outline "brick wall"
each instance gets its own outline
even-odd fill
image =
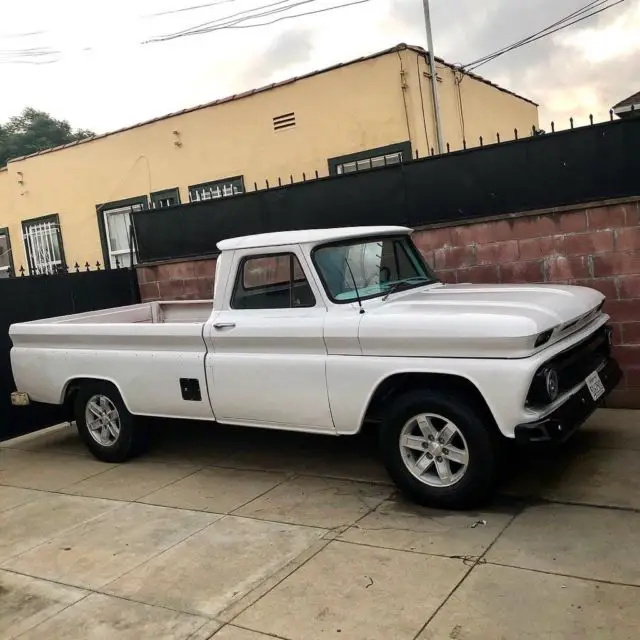
[[[607,296],[606,310],[611,316],[614,330],[615,354],[625,373],[623,381],[610,397],[609,406],[640,408],[640,198],[618,202],[601,203],[587,207],[566,207],[561,209],[510,216],[501,219],[462,225],[417,230],[413,237],[416,244],[444,281],[451,283],[462,282],[485,283],[564,283],[588,286],[597,289]],[[177,262],[139,268],[142,300],[210,298],[212,294],[215,260],[205,259],[188,262]]]
[[[138,266],[138,279],[142,301],[211,299],[213,295],[213,286],[215,270],[215,259],[198,259],[189,261],[165,262],[161,264]]]
[[[609,405],[640,408],[640,199],[620,203],[518,216],[455,227],[420,230],[414,234],[414,241],[444,281],[451,283],[562,283],[588,286],[600,291],[608,298],[604,310],[610,314],[614,331],[615,355],[625,372],[624,380],[610,397]]]

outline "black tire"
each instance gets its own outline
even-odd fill
[[[80,435],[85,444],[94,457],[104,462],[117,463],[123,462],[143,452],[148,445],[148,434],[143,425],[127,409],[116,387],[108,382],[96,381],[86,383],[81,386],[76,395],[74,405],[74,414],[77,427]],[[110,434],[114,441],[107,444],[101,444],[92,434],[87,424],[86,416],[88,403],[97,397],[106,398],[116,410],[119,424],[119,430],[117,438]]]
[[[486,414],[459,392],[449,392],[442,390],[418,390],[403,394],[393,401],[387,416],[380,429],[380,444],[383,461],[390,476],[401,491],[411,500],[423,506],[453,509],[466,509],[478,506],[490,497],[495,484],[498,458],[497,436],[483,418]],[[411,419],[420,414],[435,414],[452,422],[463,437],[468,455],[468,463],[460,478],[450,486],[433,486],[417,478],[409,469],[403,458],[400,437],[403,429]],[[450,469],[463,467],[445,460]],[[421,452],[411,450],[411,454],[417,458],[421,456]],[[435,467],[429,467],[429,473],[437,473]],[[445,424],[435,418],[433,424]],[[437,458],[442,463],[443,457]]]

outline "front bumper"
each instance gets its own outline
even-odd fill
[[[563,442],[571,436],[602,403],[608,394],[616,387],[622,376],[622,372],[616,361],[612,358],[608,358],[604,365],[599,371],[600,378],[605,389],[605,393],[595,402],[592,398],[590,392],[585,384],[564,403],[543,419],[534,422],[520,424],[515,427],[514,432],[516,442],[524,443]]]

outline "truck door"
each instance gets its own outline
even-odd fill
[[[326,375],[327,352],[323,335],[326,306],[312,279],[308,278],[302,266],[304,259],[296,246],[286,249],[280,247],[262,253],[235,251],[230,272],[235,279],[227,284],[227,295],[222,307],[207,326],[209,390],[216,418],[222,422],[248,424],[324,432],[334,432],[327,392]]]

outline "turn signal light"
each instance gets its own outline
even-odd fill
[[[547,343],[551,337],[553,330],[551,329],[546,331],[539,334],[535,340],[534,347],[537,348]]]

